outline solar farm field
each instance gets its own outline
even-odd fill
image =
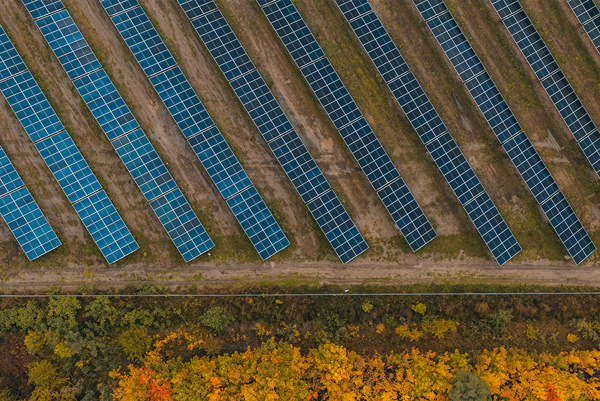
[[[0,267],[8,285],[20,283],[17,272],[65,269],[64,275],[46,279],[50,283],[94,281],[84,274],[104,266],[149,277],[151,271],[196,272],[179,281],[188,283],[217,270],[228,279],[267,267],[276,272],[334,278],[342,268],[362,281],[428,267],[449,273],[477,268],[498,276],[507,271],[562,270],[581,280],[600,260],[594,244],[600,244],[600,185],[595,127],[600,124],[600,53],[576,17],[578,1],[512,0],[401,0],[379,1],[309,0],[125,1],[23,1],[0,2],[0,25],[26,67],[29,81],[40,88],[60,123],[52,133],[34,134],[16,102],[9,97],[23,72],[0,73],[0,145],[62,244],[44,255],[29,259],[5,222],[0,223]],[[91,184],[77,192],[65,184],[41,151],[44,135],[58,135],[69,144]],[[128,246],[119,248],[97,232],[105,232],[81,212],[78,204],[101,192]],[[533,64],[511,21],[529,18],[547,49],[556,63]],[[505,102],[499,117],[486,114],[480,91],[492,82]],[[443,38],[464,34],[460,57],[472,46],[468,70],[456,63]],[[380,47],[395,57],[385,64],[368,36],[377,29]],[[508,3],[507,14],[495,10]],[[290,33],[302,38],[290,43]],[[110,109],[118,102],[120,115]]]

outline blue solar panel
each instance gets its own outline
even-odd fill
[[[485,190],[483,186],[469,164],[451,135],[447,132],[426,145],[427,149],[459,200],[464,205]]]
[[[227,200],[227,202],[243,229],[247,234],[263,261],[286,247],[290,244],[261,197],[254,187],[251,187]]]
[[[419,12],[422,16],[425,21],[448,10],[443,0],[413,0]]]
[[[239,99],[242,103],[265,140],[269,142],[284,133],[289,131],[293,128],[292,125],[258,71],[254,70],[248,74],[230,82],[231,85]]]
[[[80,94],[109,140],[113,140],[123,134],[139,127],[139,125],[120,95],[103,69],[101,69],[86,76],[73,81]]]
[[[434,108],[421,86],[416,79],[412,72],[390,83],[388,86],[415,130],[424,144],[429,142],[447,130],[447,129],[437,112]]]
[[[558,71],[545,79],[541,81],[541,83],[567,125],[570,131],[578,142],[587,135],[597,128],[585,108],[579,99],[568,81],[562,71]]]
[[[596,174],[600,176],[600,131],[596,131],[591,134],[582,140],[579,144],[584,154],[592,166]]]
[[[205,14],[217,9],[217,5],[211,0],[179,0],[179,3],[189,20],[191,20]]]
[[[409,71],[409,67],[396,47],[375,13],[371,13],[355,20],[350,23],[351,26],[370,58],[386,83],[398,78]],[[362,0],[361,3],[369,4],[366,0]],[[353,0],[356,4],[358,0]]]
[[[101,186],[66,130],[34,144],[71,203],[73,203],[101,189]]]
[[[339,129],[353,121],[359,118],[362,114],[331,64],[326,57],[300,70],[337,129]]]
[[[186,262],[191,260],[214,247],[214,244],[179,189],[178,188],[161,196],[150,202],[151,206],[160,220],[172,240]]]
[[[104,189],[72,205],[76,211],[109,264],[114,262],[139,249],[138,245],[106,194]]]
[[[34,142],[49,136],[64,129],[62,124],[29,71],[22,74],[12,77],[0,83],[0,90],[4,96],[27,133]]]
[[[523,130],[487,72],[485,72],[475,78],[465,83],[465,84],[471,95],[500,142],[503,143]]]
[[[575,14],[581,24],[583,24],[600,14],[600,10],[598,8],[595,4],[593,0],[567,0],[567,2]]]
[[[600,52],[600,18],[596,18],[583,25],[583,27],[596,49]]]
[[[0,27],[0,81],[25,71],[27,69],[2,27]]]
[[[342,262],[346,263],[368,249],[368,246],[341,203],[334,191],[328,191],[322,196],[308,203],[307,207],[331,244],[334,250]]]
[[[6,222],[9,228],[16,238],[29,260],[33,260],[62,244],[48,223],[46,219],[26,187],[22,187],[0,198],[0,214]]]
[[[228,81],[230,81],[246,73],[255,69],[254,65],[219,10],[213,12],[192,21],[194,27]]]
[[[522,8],[518,0],[490,0],[493,6],[501,19],[503,19],[509,16]]]
[[[575,214],[562,192],[559,192],[541,206],[544,212],[560,238],[565,245],[570,255],[576,264],[579,264],[595,251],[596,247]]]
[[[391,160],[364,117],[340,130],[341,135],[347,145],[363,171],[376,191],[391,182],[400,177],[398,172]]]
[[[266,5],[275,1],[276,0],[257,0],[257,3],[262,7]]]
[[[350,21],[360,16],[368,13],[372,11],[372,7],[370,5],[367,0],[335,0],[338,6],[342,12],[347,21]]]
[[[141,7],[136,7],[111,18],[113,22],[132,52],[138,62],[147,76],[151,76],[164,70],[173,67],[176,63],[163,41],[154,27]]]
[[[484,71],[484,67],[473,49],[450,13],[447,12],[427,22],[427,24],[436,38],[438,42],[461,78],[464,82]]]
[[[71,80],[101,68],[100,64],[96,57],[72,19],[66,9],[59,12],[35,21],[42,33]]]
[[[526,183],[528,187],[536,199],[538,203],[542,203],[560,189],[554,180],[538,154],[527,137],[523,132],[503,144],[503,146],[509,157]]]
[[[465,205],[465,209],[494,257],[501,266],[522,250],[521,248],[497,209],[488,194],[484,192],[471,202]]]
[[[182,132],[186,138],[190,137],[214,125],[214,123],[203,105],[179,67],[175,67],[150,78],[152,84]]]
[[[128,10],[132,8],[137,7],[139,4],[137,0],[100,0],[100,2],[110,17]]]
[[[321,171],[301,140],[296,131],[291,131],[276,139],[268,144],[281,165],[304,202],[307,202],[319,196],[331,188]]]
[[[323,57],[324,53],[293,4],[290,0],[280,0],[267,6],[262,9],[271,24],[298,67],[301,68]]]
[[[542,79],[560,68],[557,63],[530,20],[524,11],[521,11],[503,20],[505,25],[526,59],[530,65],[538,79]]]
[[[64,8],[64,6],[60,0],[22,0],[28,10],[34,19],[37,19]]]
[[[221,134],[216,126],[213,127],[189,139],[189,143],[225,199],[227,199],[238,192],[252,184],[246,173]]]
[[[435,231],[426,217],[402,178],[400,178],[377,192],[378,195],[397,226],[407,241],[412,250],[416,251],[433,239],[437,236]]]
[[[9,160],[6,154],[2,148],[0,148],[0,197],[5,195],[10,192],[11,192],[20,187],[25,186],[12,164]]]
[[[147,200],[151,200],[171,190],[177,186],[166,167],[141,129],[138,129],[112,142],[115,149]]]

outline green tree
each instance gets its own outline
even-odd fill
[[[456,379],[451,388],[448,394],[450,401],[491,401],[491,397],[489,387],[478,377],[473,373],[463,370],[457,371]]]
[[[201,320],[203,324],[212,330],[217,333],[221,332],[234,322],[234,317],[226,310],[220,307],[212,307],[205,312],[202,317]]]
[[[151,343],[151,339],[147,331],[146,327],[134,325],[120,334],[117,340],[118,342],[123,348],[131,360],[138,361],[142,361]]]

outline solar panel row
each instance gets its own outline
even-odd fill
[[[581,102],[546,45],[526,13],[522,8],[518,0],[490,0],[514,40],[560,114],[565,123],[577,142],[579,142],[597,129],[589,114]],[[594,153],[595,148],[588,148],[584,154],[593,167],[599,167],[592,161],[600,158],[600,153]],[[595,170],[596,174],[600,177],[600,170]]]
[[[369,248],[309,152],[252,62],[214,2],[203,0],[180,0],[181,6],[235,92],[297,191],[343,263],[350,261]]]
[[[260,196],[246,173],[174,59],[148,17],[136,0],[101,0],[102,5],[155,89],[211,178],[231,209],[243,229],[257,250],[262,259],[267,259],[290,244],[263,200]],[[139,155],[138,159],[145,157],[143,149],[147,148],[153,152],[149,143],[139,143],[140,140],[147,141],[140,129],[114,141],[126,141],[137,132],[141,133],[133,139],[136,143],[127,146],[126,155],[135,152]],[[173,182],[163,165],[157,166],[164,170],[155,174],[166,186],[168,182]],[[147,161],[144,165],[138,163],[142,169],[151,163]],[[153,157],[159,162],[158,156]],[[170,186],[164,189],[170,190]]]
[[[279,0],[262,7],[263,11],[316,96],[349,148],[373,187],[378,192],[399,179],[400,175],[388,155],[368,124],[335,70],[325,55],[291,0]],[[396,210],[394,220],[406,239],[413,237],[414,241],[408,243],[414,251],[434,238],[436,233],[403,181],[396,189],[400,192],[393,197],[397,200],[406,200],[404,207]],[[389,75],[398,74],[404,62],[398,52],[392,52],[387,58],[377,49],[373,49],[378,58],[381,70]],[[415,220],[414,224],[406,220],[406,216],[413,216]],[[400,211],[406,211],[405,216],[397,216]],[[409,205],[415,209],[406,209]],[[380,194],[380,198],[388,198]],[[405,195],[406,190],[409,195]]]
[[[108,263],[113,263],[138,249],[139,247],[106,194],[102,191],[102,187],[57,116],[32,75],[28,70],[2,28],[0,28],[0,41],[2,49],[0,53],[0,75],[6,78],[0,82],[0,90],[15,113],[65,194],[76,210]],[[89,204],[86,208],[102,210],[102,213],[89,214],[84,217],[79,213],[84,202]],[[10,65],[18,65],[19,69],[12,69]]]
[[[580,222],[540,157],[522,129],[489,75],[479,60],[470,66],[471,73],[465,75],[464,62],[468,59],[474,60],[477,56],[456,22],[441,0],[413,0],[429,28],[448,57],[484,116],[521,176],[544,212],[575,263],[579,264],[595,250],[595,246]],[[584,149],[595,150],[596,146],[595,142],[586,142]],[[513,0],[505,1],[501,10],[509,10]],[[468,55],[461,60],[457,55],[462,53]]]
[[[462,153],[418,82],[367,0],[335,0],[338,6],[377,69],[421,139],[437,165],[482,236],[498,263],[503,264],[519,252],[521,248],[473,170]]]
[[[186,262],[209,250],[214,245],[175,183],[158,155],[105,72],[61,1],[33,0],[22,0],[26,7],[71,80],[124,163],[161,222],[180,253]],[[125,237],[121,238],[124,229],[116,219],[116,211],[107,205],[108,199],[104,191],[100,191],[74,205],[84,222],[91,224],[99,219],[102,224],[96,224],[89,230],[96,242],[114,238],[120,246],[107,246],[116,253],[124,252],[133,246]]]
[[[56,248],[62,244],[48,223],[29,191],[25,186],[3,149],[0,147],[0,214],[5,221],[29,260],[35,259]]]

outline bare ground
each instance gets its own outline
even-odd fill
[[[372,5],[517,238],[524,251],[499,270],[457,200],[332,0],[298,1],[298,8],[440,236],[419,252],[412,254],[347,148],[255,2],[248,0],[220,0],[218,4],[247,51],[370,245],[370,250],[348,265],[340,265],[328,243],[176,2],[168,0],[140,1],[166,43],[293,245],[275,257],[273,262],[261,263],[227,206],[98,2],[70,0],[64,3],[215,242],[217,248],[186,266],[111,146],[106,139],[20,2],[0,2],[0,21],[124,219],[140,244],[142,249],[108,269],[104,260],[5,101],[0,99],[0,141],[63,242],[63,247],[36,261],[28,263],[4,224],[0,225],[0,265],[7,289],[21,289],[35,281],[40,288],[56,282],[73,287],[83,284],[111,285],[151,280],[170,285],[228,283],[241,280],[281,280],[289,276],[312,281],[343,282],[432,280],[428,273],[438,272],[451,280],[474,276],[495,281],[585,282],[599,260],[596,253],[583,264],[587,267],[576,268],[491,131],[410,0],[372,1]],[[449,7],[594,240],[600,245],[599,181],[487,0],[448,0]],[[540,0],[526,0],[522,2],[594,119],[599,124],[600,58],[566,6]]]

